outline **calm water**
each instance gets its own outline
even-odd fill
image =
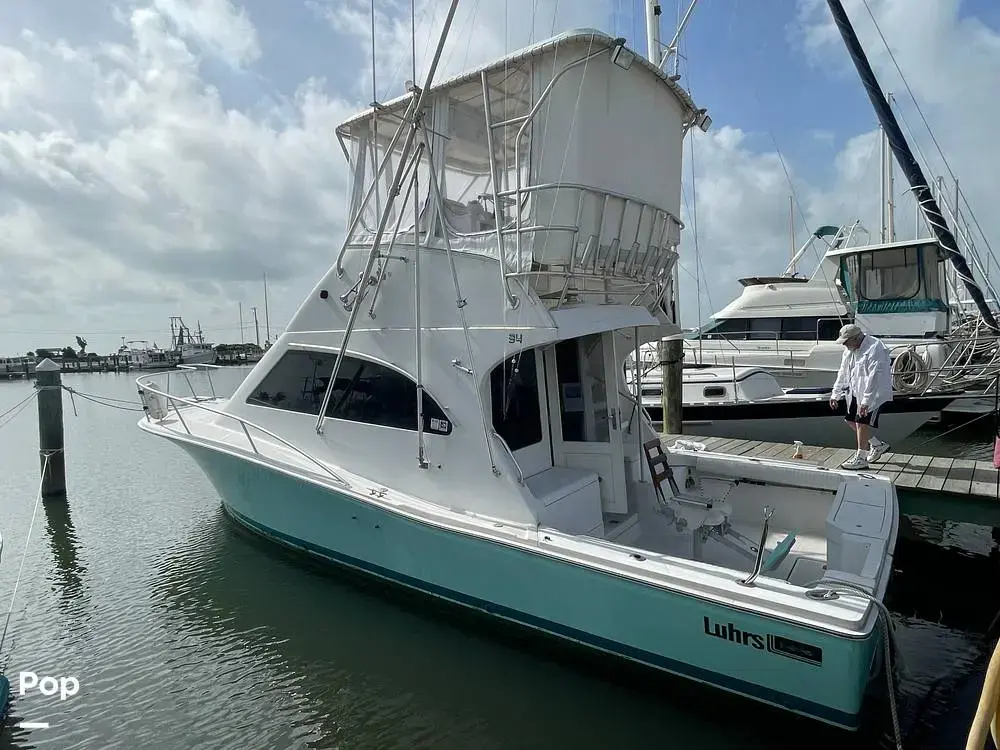
[[[221,513],[217,493],[181,450],[137,431],[137,415],[77,399],[77,418],[65,398],[69,503],[43,503],[36,516],[4,654],[16,690],[19,671],[78,678],[81,692],[65,701],[35,693],[16,698],[0,747],[28,748],[546,748],[670,747],[677,748],[774,748],[776,736],[804,738],[816,746],[878,747],[888,723],[885,705],[873,701],[871,726],[857,738],[679,681],[623,682],[613,674],[550,658],[546,649],[501,639],[315,569],[235,530]],[[902,714],[907,748],[962,747],[991,643],[987,631],[1000,605],[997,546],[990,528],[907,517],[889,597],[905,661]],[[34,404],[0,431],[0,526],[5,542],[0,570],[0,606],[7,607],[32,515],[39,471]],[[122,399],[136,398],[132,375],[68,375],[65,382],[83,392]],[[981,435],[955,437],[939,452],[990,453]],[[0,414],[30,392],[30,384],[0,382]],[[18,721],[50,721],[50,729],[19,730]],[[972,598],[965,591],[986,590],[984,598]]]

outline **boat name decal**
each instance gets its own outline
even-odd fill
[[[706,635],[740,645],[809,663],[817,666],[822,665],[822,648],[774,634],[762,634],[739,628],[732,622],[724,623],[714,622],[707,616],[703,616],[703,628]]]

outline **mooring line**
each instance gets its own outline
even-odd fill
[[[1,414],[0,415],[0,420],[3,420],[7,415],[11,415],[10,418],[5,421],[0,421],[0,427],[4,426],[10,422],[19,415],[31,400],[37,396],[37,390],[33,390],[27,397],[20,402]]]
[[[0,634],[0,654],[2,652],[9,624],[13,611],[17,592],[22,576],[31,536],[37,513],[42,497],[42,490],[46,474],[50,464],[51,456],[58,451],[44,451],[45,460],[42,469],[42,474],[25,541],[24,549],[12,592],[10,605],[5,620],[3,630]]]

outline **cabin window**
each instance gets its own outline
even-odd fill
[[[862,253],[857,256],[858,270],[858,292],[864,300],[910,299],[919,293],[921,285],[921,266],[919,262],[918,249],[913,246],[896,250]]]
[[[543,439],[536,358],[535,351],[529,350],[511,355],[493,370],[490,377],[492,419],[494,428],[513,452],[538,443]]]
[[[326,417],[415,431],[418,423],[416,383],[403,373],[367,359],[345,355],[326,410]],[[246,400],[248,404],[314,415],[318,415],[337,357],[336,353],[298,350],[286,352]],[[452,432],[451,422],[431,396],[423,392],[423,427],[428,433],[446,435]]]
[[[814,317],[794,317],[781,319],[781,338],[791,340],[814,340],[817,336],[817,319]]]
[[[745,339],[748,328],[748,319],[724,319],[707,331],[704,335],[705,338],[712,339]]]
[[[777,339],[781,329],[781,320],[776,318],[749,319],[749,333],[748,338],[754,340],[773,340]]]
[[[702,338],[709,339],[724,339],[740,340],[745,339],[762,340],[771,339],[812,341],[817,340],[827,341],[836,339],[843,324],[850,321],[849,319],[804,317],[745,319],[730,319],[722,321],[716,326],[706,331]]]
[[[817,327],[817,335],[819,340],[824,341],[835,341],[839,336],[839,331],[842,326],[853,322],[852,318],[846,317],[842,319],[838,318],[823,318],[818,320]]]
[[[703,389],[703,395],[707,398],[718,398],[726,396],[726,391],[725,387],[719,386],[708,386]]]

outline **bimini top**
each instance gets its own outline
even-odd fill
[[[603,46],[610,50],[619,41],[596,29],[582,28],[567,31],[509,54],[488,64],[434,84],[428,93],[448,89],[476,79],[484,72],[502,71],[505,67],[535,57],[540,57],[559,46],[585,41],[589,44]],[[631,66],[640,66],[655,74],[662,84],[670,90],[692,115],[699,111],[689,94],[643,56],[626,47],[635,56]],[[338,125],[337,131],[345,135],[348,128],[371,117],[372,109],[370,107]],[[379,111],[404,108],[410,102],[411,96],[407,93],[380,105]]]
[[[831,258],[866,253],[895,250],[916,249],[931,249],[942,246],[936,238],[924,238],[904,240],[886,243],[876,243],[865,245],[854,245],[847,247],[829,249],[825,256]]]

